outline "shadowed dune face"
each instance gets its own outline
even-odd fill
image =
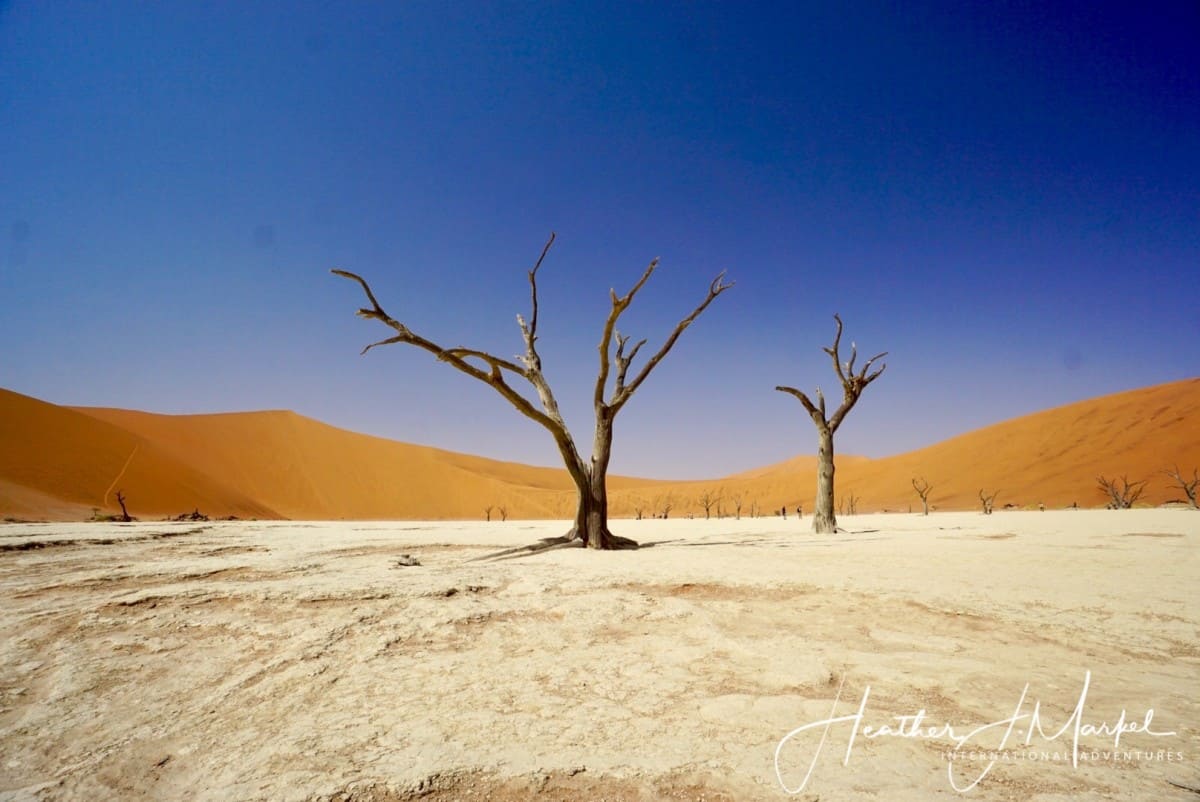
[[[212,516],[309,519],[479,519],[489,505],[497,519],[502,506],[510,519],[567,518],[573,510],[573,489],[564,471],[496,461],[349,432],[285,411],[172,416],[116,409],[64,408],[0,389],[0,516],[24,518],[79,519],[95,508],[116,512],[115,490],[123,489],[133,516],[160,517],[198,509]],[[979,488],[998,491],[997,507],[1104,506],[1095,482],[1098,474],[1150,480],[1142,501],[1155,505],[1183,496],[1160,472],[1176,463],[1187,472],[1200,464],[1200,378],[1090,400],[1001,423],[913,452],[886,458],[838,457],[838,497],[857,496],[859,512],[921,509],[910,480],[921,475],[933,485],[930,503],[940,509],[975,509]],[[672,517],[704,514],[700,498],[707,493],[721,498],[709,511],[734,516],[739,499],[742,515],[774,513],[782,506],[812,511],[816,458],[804,454],[786,462],[716,480],[683,482],[611,477],[610,490],[613,517],[652,516],[670,499]],[[812,439],[800,419],[795,433],[798,446]]]
[[[115,492],[122,489],[133,505],[133,515],[177,513],[199,507],[241,517],[277,517],[279,513],[214,475],[192,464],[185,455],[175,456],[161,444],[122,427],[79,412],[0,389],[0,514],[11,517],[79,518],[89,516],[92,509],[118,510]]]

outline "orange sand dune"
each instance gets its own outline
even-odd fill
[[[73,519],[90,517],[92,510],[119,511],[115,492],[122,489],[134,517],[160,517],[200,508],[217,514],[244,517],[279,517],[276,511],[167,452],[151,440],[88,415],[0,389],[0,514],[6,517]]]
[[[385,518],[478,519],[487,505],[505,506],[510,517],[555,517],[566,512],[555,507],[571,486],[564,471],[501,462],[383,439],[340,429],[285,411],[173,416],[123,410],[82,408],[78,411],[134,432],[209,475],[218,476],[249,495],[292,519]]]
[[[997,492],[996,509],[1009,504],[1021,508],[1080,506],[1103,507],[1107,501],[1097,487],[1097,476],[1128,476],[1130,480],[1148,480],[1141,502],[1153,505],[1184,498],[1182,491],[1160,472],[1176,465],[1187,475],[1200,465],[1200,382],[1197,378],[1120,393],[1043,411],[973,431],[919,450],[881,459],[839,456],[837,460],[836,487],[839,505],[856,495],[858,512],[920,510],[920,502],[912,486],[913,477],[923,477],[933,486],[929,503],[944,511],[979,508],[978,491]],[[745,509],[752,499],[764,510],[795,509],[798,504],[810,513],[815,496],[816,458],[806,456],[718,481],[676,484],[662,490],[690,500],[676,508],[696,515],[701,511],[695,500],[705,489],[722,494],[726,513],[731,511],[731,501],[740,495]]]
[[[567,518],[573,509],[573,491],[564,471],[503,462],[391,441],[338,429],[287,411],[174,416],[114,409],[64,408],[0,390],[0,516],[64,519],[87,517],[93,507],[116,511],[114,489],[124,489],[132,514],[148,519],[198,508],[212,516],[387,519],[479,519],[486,506],[505,507],[510,518]],[[1143,501],[1154,505],[1183,496],[1159,471],[1176,463],[1187,472],[1200,465],[1200,378],[1084,401],[998,424],[916,451],[887,458],[839,457],[837,479],[839,500],[856,495],[858,512],[920,508],[910,480],[921,475],[934,485],[930,502],[943,510],[976,508],[978,489],[998,490],[997,506],[1104,506],[1094,478],[1101,473],[1150,480]],[[613,477],[609,485],[613,517],[656,514],[669,504],[672,517],[704,514],[699,500],[705,492],[722,497],[718,509],[732,515],[740,502],[742,515],[813,506],[816,459],[808,455],[718,480],[679,482]]]

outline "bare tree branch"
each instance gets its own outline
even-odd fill
[[[1110,499],[1109,507],[1113,509],[1129,509],[1141,496],[1147,484],[1146,480],[1135,481],[1131,482],[1125,474],[1120,477],[1121,486],[1116,478],[1108,479],[1101,474],[1097,479],[1100,490],[1106,494]]]
[[[818,398],[821,403],[819,407],[814,405],[804,392],[795,388],[786,386],[775,386],[776,391],[784,392],[792,395],[799,399],[803,406],[819,427],[826,425],[824,410],[824,399],[818,388]]]
[[[726,273],[722,271],[711,283],[708,293],[703,301],[686,317],[679,322],[658,352],[651,357],[632,381],[615,394],[609,406],[615,411],[622,407],[673,347],[680,336],[707,308],[719,295],[734,286],[734,282],[724,281]],[[649,270],[647,273],[627,298],[631,300],[634,291],[642,286],[649,274]]]
[[[556,232],[551,232],[550,236],[533,268],[529,271],[528,276],[529,282],[531,286],[531,304],[530,337],[531,341],[536,341],[536,334],[538,319],[538,300],[536,282],[536,275],[555,240],[556,236]]]
[[[1197,497],[1197,487],[1200,486],[1200,471],[1193,469],[1193,477],[1189,480],[1184,476],[1176,464],[1172,470],[1167,470],[1161,471],[1167,476],[1184,492],[1192,508],[1194,509],[1198,508]]]
[[[659,259],[655,258],[650,263],[634,286],[623,296],[617,296],[615,289],[610,289],[611,309],[606,319],[598,349],[600,362],[594,393],[594,405],[598,410],[606,406],[605,396],[612,363],[611,346],[614,334],[618,342],[616,361],[618,369],[617,383],[623,386],[625,373],[634,355],[644,341],[639,342],[628,357],[623,357],[624,341],[616,330],[616,325],[620,316],[631,303],[637,292],[644,286],[659,264]],[[620,361],[625,358],[624,368]]]
[[[372,344],[363,350],[363,354],[380,345],[399,343],[410,344],[428,352],[462,372],[490,386],[521,413],[550,431],[562,447],[561,437],[565,432],[565,426],[551,395],[545,411],[538,410],[527,398],[516,391],[503,378],[499,368],[508,369],[530,382],[541,394],[538,380],[539,374],[528,368],[523,369],[513,363],[477,349],[456,348],[447,349],[417,334],[404,324],[388,315],[379,303],[366,280],[352,272],[334,268],[331,273],[356,281],[363,289],[372,307],[361,309],[357,313],[360,317],[379,320],[397,332],[396,336]],[[466,358],[475,358],[486,362],[492,370],[486,372],[467,362]],[[545,408],[547,399],[542,398]]]

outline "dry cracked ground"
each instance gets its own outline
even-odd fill
[[[397,800],[734,800],[951,799],[982,774],[967,796],[984,800],[1196,799],[1186,786],[1200,786],[1200,606],[1197,601],[1200,513],[1152,511],[855,516],[844,534],[817,537],[792,520],[626,522],[619,530],[651,547],[607,555],[564,549],[499,560],[476,559],[559,533],[555,523],[272,523],[11,524],[0,526],[0,799]],[[1017,731],[994,766],[980,755],[950,763],[953,735],[869,737],[866,730],[924,711],[926,726],[952,725],[958,735],[1036,705],[1046,737],[1033,739],[1034,757]],[[1072,762],[1073,729],[1054,737],[1081,702],[1084,724],[1153,720],[1145,732],[1080,736],[1084,761]],[[785,740],[797,727],[862,711],[862,720],[809,729]],[[1003,727],[992,727],[966,744],[993,750]]]

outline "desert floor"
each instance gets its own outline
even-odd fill
[[[615,521],[613,529],[652,548],[612,554],[563,549],[501,561],[473,559],[563,532],[557,523],[259,523],[7,524],[0,531],[0,799],[429,800],[472,799],[751,800],[800,799],[946,800],[983,775],[966,797],[983,800],[1197,799],[1173,784],[1200,786],[1200,513],[1184,510],[844,516],[845,535],[815,536],[804,519]],[[918,738],[873,732],[924,710]],[[949,724],[965,746],[954,762]],[[1006,752],[992,754],[1015,717]],[[1025,738],[1036,705],[1041,731]],[[1113,747],[1122,712],[1127,730]]]

